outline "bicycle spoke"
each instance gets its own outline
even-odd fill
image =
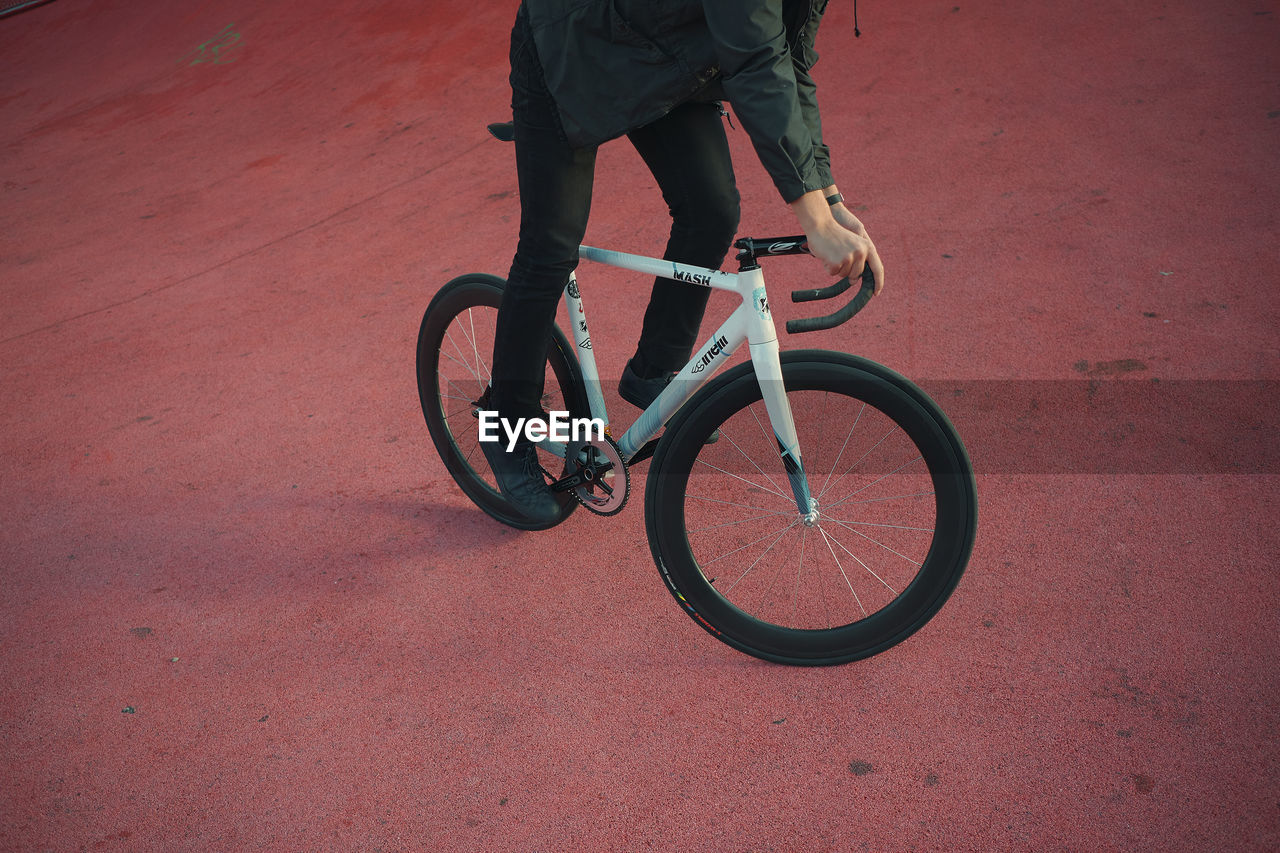
[[[484,371],[484,381],[487,385],[491,380],[491,374],[485,362],[478,346],[478,338],[475,332],[475,323],[473,313],[473,309],[467,309],[467,321],[471,329],[471,334],[470,339],[472,346],[473,356],[478,367]]]
[[[888,477],[898,473],[910,465],[924,460],[920,455],[902,464],[898,468],[883,475],[875,480],[856,490],[835,503],[831,504],[828,508],[832,508],[843,505],[850,498],[870,488]]]
[[[440,352],[441,357],[451,362],[470,374],[473,379],[481,382],[481,378],[477,370],[468,362],[459,357],[463,354],[459,351],[457,356],[446,352],[442,349]],[[451,335],[446,334],[446,336],[452,342]],[[458,350],[456,343],[454,343],[454,349]]]
[[[765,557],[790,529],[800,522],[798,518],[779,532],[774,540],[770,545],[725,591],[726,592],[732,592],[742,580],[752,573],[761,560]]]
[[[768,513],[770,514],[756,516],[739,520],[697,528],[690,528],[687,533],[700,533],[709,531],[765,519],[779,515],[785,515],[782,513]]]
[[[800,584],[803,574],[805,549],[807,542],[808,527],[802,528],[799,546],[800,548],[800,558],[797,564],[796,575],[796,587],[793,596],[791,620],[791,624],[796,624],[799,610]]]
[[[472,410],[468,408],[466,409],[460,409],[454,412],[444,415],[444,419],[446,423],[450,428],[450,432],[455,435],[459,435],[462,433],[454,432],[453,427],[453,423],[460,417],[464,419],[464,424],[475,419]]]
[[[831,555],[842,577],[845,581],[854,597],[856,603],[863,614],[864,618],[869,615],[847,574],[844,569],[831,544],[833,538],[826,531],[819,527],[819,532],[821,533]],[[828,626],[831,621],[828,618]],[[842,544],[842,549],[846,550]],[[857,560],[856,555],[853,559]],[[836,544],[840,544],[837,540]]]
[[[898,430],[896,426],[890,428],[889,431],[859,457],[845,472],[837,478],[836,482],[840,481],[850,474],[877,448],[886,440]]]
[[[483,476],[487,473],[487,459],[483,466],[478,468],[474,463],[474,458],[479,450],[478,445],[467,449],[465,456],[465,460],[469,466]]]
[[[831,541],[840,546],[841,549],[858,563],[869,574],[877,580],[889,590],[895,597],[900,594],[878,574],[868,566],[858,557],[854,554],[839,540],[824,530],[823,533],[824,537],[829,537]],[[845,575],[846,582],[849,582],[847,575]],[[854,592],[855,598],[857,598],[856,592]],[[843,568],[840,573],[844,574]],[[853,586],[850,584],[851,592]],[[839,565],[838,559],[836,564]]]
[[[725,474],[749,485],[758,490],[772,494],[786,501],[793,502],[794,498],[790,498],[778,491],[764,487],[759,484],[726,470],[711,464],[700,457],[696,460],[701,464],[718,472]]]
[[[723,504],[729,506],[741,507],[757,511],[762,511],[772,515],[791,517],[794,515],[794,511],[776,511],[750,504],[746,504],[729,501],[692,494],[687,494],[685,498],[691,498],[706,502]]]
[[[470,335],[466,328],[459,327],[458,334],[462,336],[470,351],[469,356],[453,337],[453,324],[446,329],[444,336],[452,347],[457,357],[449,354],[441,347],[440,354],[464,369],[475,379],[483,384],[487,384],[490,377],[488,369],[481,354],[475,334],[474,319],[471,315],[471,309],[467,309],[467,323],[470,327]]]
[[[918,498],[929,497],[936,497],[935,493],[931,491],[877,498],[871,498],[855,501],[843,501],[838,505],[856,505]]]
[[[765,534],[765,535],[718,556],[710,560],[700,563],[704,568],[716,562],[741,551],[769,538],[771,534]],[[775,542],[800,520],[798,518],[786,526],[775,538]]]
[[[854,420],[846,434],[845,439],[835,459],[828,470],[822,487],[817,496],[820,501],[831,485],[831,475],[838,469],[840,461],[843,457],[845,451],[867,407],[863,402]]]
[[[473,411],[475,402],[472,395],[445,394],[443,392],[440,396],[441,400],[452,400],[461,402],[466,404],[467,408],[464,410],[469,413]]]
[[[884,523],[860,521],[848,521],[835,518],[827,514],[823,515],[824,520],[830,520],[847,527],[853,527],[858,526],[883,528],[901,530],[933,533],[935,528],[916,527],[904,525],[897,525]]]
[[[918,568],[921,563],[906,556],[889,546],[836,519],[830,519],[835,522],[846,528],[851,532],[884,549],[910,563]]]

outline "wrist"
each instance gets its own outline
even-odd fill
[[[822,190],[813,190],[806,193],[790,203],[791,207],[804,231],[809,235],[833,219],[831,209]]]

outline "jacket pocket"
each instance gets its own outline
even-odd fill
[[[667,65],[674,61],[675,57],[664,49],[653,37],[640,29],[620,10],[618,0],[612,0],[610,7],[610,40],[619,46],[626,49],[628,59],[650,65]],[[645,10],[649,13],[660,10]],[[641,27],[648,22],[641,22]]]

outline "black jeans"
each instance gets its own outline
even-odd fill
[[[590,210],[596,155],[596,148],[572,148],[566,141],[534,47],[525,12],[522,6],[512,33],[510,74],[521,216],[519,239],[498,316],[492,372],[494,409],[507,418],[535,416],[540,410],[545,361],[556,310],[570,273],[575,269]],[[718,269],[732,242],[739,222],[739,197],[718,103],[685,103],[658,121],[628,134],[657,181],[674,220],[664,259]],[[637,347],[636,365],[650,373],[680,369],[690,357],[709,295],[708,288],[658,277],[654,284]]]

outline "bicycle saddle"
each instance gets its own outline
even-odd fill
[[[500,122],[487,125],[487,129],[493,136],[501,141],[508,142],[514,141],[514,127],[513,122]]]

